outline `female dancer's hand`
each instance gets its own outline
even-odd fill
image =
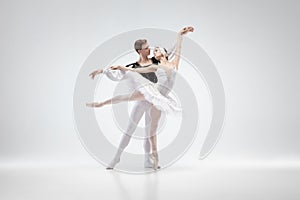
[[[89,74],[89,77],[90,75],[93,80],[94,78],[97,74],[99,74],[103,72],[103,69],[100,69],[96,70]]]
[[[190,26],[189,27],[185,27],[178,32],[180,33],[178,34],[183,35],[189,32],[193,32],[194,30],[194,28]]]

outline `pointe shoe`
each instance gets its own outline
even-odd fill
[[[157,153],[153,153],[151,154],[151,158],[153,161],[153,169],[155,170],[159,169],[158,166],[158,154]]]
[[[118,164],[120,162],[120,158],[116,159],[113,159],[110,163],[108,167],[107,166],[106,170],[113,170],[116,164]]]
[[[154,166],[153,162],[151,162],[150,158],[146,160],[145,160],[144,164],[144,168],[153,168],[153,164]],[[157,168],[158,169],[162,168],[158,165]]]

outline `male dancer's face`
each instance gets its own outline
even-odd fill
[[[145,57],[150,55],[150,50],[149,45],[150,44],[146,43],[142,45],[142,49],[140,50],[139,51],[140,54],[144,56],[145,56]]]

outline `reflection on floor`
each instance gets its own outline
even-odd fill
[[[287,200],[300,199],[300,170],[299,166],[283,166],[277,165],[257,166],[238,165],[230,164],[225,165],[200,161],[188,165],[176,164],[166,169],[161,170],[155,173],[136,175],[116,172],[114,171],[107,171],[101,166],[78,166],[26,167],[3,165],[0,169],[0,199],[7,200],[61,200],[72,200],[76,199],[89,200],[133,200],[135,199],[140,200],[144,199],[154,200],[158,199],[163,200],[180,200],[184,199],[189,200],[254,200],[258,199],[265,200]]]

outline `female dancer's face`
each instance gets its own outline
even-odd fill
[[[163,55],[159,48],[155,48],[153,53],[155,58],[155,59],[160,60],[163,56]]]

